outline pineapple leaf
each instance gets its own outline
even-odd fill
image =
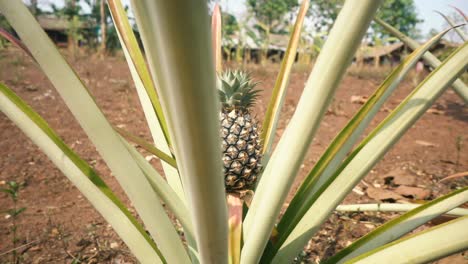
[[[429,263],[434,260],[468,249],[468,228],[466,228],[468,224],[468,215],[431,228],[421,232],[400,239],[380,247],[350,260],[345,263],[356,263],[365,264],[380,263],[384,260],[391,260],[391,263],[397,264],[410,263]]]
[[[170,141],[167,124],[163,114],[161,105],[152,79],[151,78],[142,53],[140,49],[132,28],[129,22],[125,11],[120,0],[108,0],[108,4],[112,17],[113,21],[116,26],[119,37],[121,41],[120,42],[126,49],[131,59],[147,93],[153,106],[159,122],[163,131],[166,140],[170,145]]]
[[[227,263],[227,212],[221,159],[221,140],[219,134],[219,99],[216,93],[216,74],[211,51],[208,9],[205,1],[197,1],[175,0],[171,1],[131,0],[132,6],[141,35],[153,79],[157,79],[159,84],[158,89],[164,112],[168,122],[181,177],[193,226],[200,263]]]
[[[465,43],[455,51],[436,69],[394,110],[353,150],[334,174],[321,189],[318,193],[316,200],[299,222],[282,245],[275,257],[276,261],[290,259],[299,252],[310,236],[316,232],[329,215],[359,181],[363,177],[364,177],[383,156],[425,112],[466,67],[466,63],[468,55],[468,43]]]
[[[410,38],[398,30],[377,17],[374,17],[374,21],[384,28],[411,48],[411,49],[416,50],[420,45],[418,42]],[[468,87],[461,79],[457,79],[452,85],[455,92],[463,99],[465,103],[468,103]],[[430,65],[431,67],[436,68],[441,64],[440,60],[430,52],[426,52],[423,56],[424,61]]]
[[[368,0],[346,1],[314,66],[300,100],[292,117],[268,163],[258,184],[255,195],[245,221],[244,235],[245,241],[241,258],[246,263],[255,263],[260,261],[261,255],[267,244],[271,233],[299,169],[328,106],[331,101],[340,81],[343,77],[347,67],[351,61],[374,15],[382,1]]]
[[[159,198],[149,184],[145,176],[121,141],[120,137],[113,129],[87,88],[77,74],[70,66],[21,0],[0,0],[0,12],[5,15],[8,21],[31,52],[42,69],[57,90],[63,100],[83,129],[121,185],[125,186],[124,190],[128,196],[142,220],[168,261],[173,262],[184,262],[188,257],[175,229],[171,221],[160,202]]]
[[[463,41],[467,41],[468,39],[468,38],[464,33],[459,27],[460,26],[456,26],[454,22],[447,16],[441,12],[436,10],[433,12],[435,12],[442,16],[451,27],[455,29],[455,31],[459,36],[462,40]]]
[[[413,67],[424,53],[431,47],[441,39],[447,30],[435,36],[425,44],[417,49],[411,54],[397,67],[393,70],[369,99],[352,118],[342,130],[335,138],[305,179],[295,195],[278,226],[279,231],[283,236],[279,239],[284,239],[285,237],[298,222],[311,206],[317,197],[316,194],[334,173],[334,169],[339,165],[357,141],[379,110],[382,105],[398,86],[400,82]]]
[[[165,162],[170,165],[174,168],[177,169],[177,165],[176,160],[171,157],[161,150],[151,144],[144,139],[133,134],[128,131],[121,129],[117,127],[113,127],[118,133],[127,138],[133,142],[137,144],[143,148],[147,151],[154,155]]]
[[[253,82],[250,74],[238,70],[234,71],[229,70],[218,75],[217,88],[220,94],[220,99],[224,111],[228,111],[236,109],[247,111],[254,105],[259,95],[260,89],[255,89],[259,82]]]
[[[352,244],[325,261],[323,264],[340,263],[371,250],[397,239],[407,233],[421,225],[454,208],[464,203],[468,202],[468,187],[450,193],[418,207],[384,224],[353,243]]]
[[[149,73],[141,51],[129,22],[125,11],[120,0],[110,0],[108,2],[111,15],[116,24],[117,32],[131,75],[134,81],[136,90],[149,128],[153,139],[154,145],[170,158],[174,157],[171,151],[171,147],[168,140],[169,138],[167,125],[163,115],[159,99],[155,90],[154,83]],[[186,201],[183,188],[178,171],[170,164],[162,161],[162,165],[166,179],[169,184],[180,198],[184,201]]]
[[[141,225],[112,191],[97,173],[82,159],[66,145],[44,119],[40,116],[10,89],[4,85],[0,83],[0,111],[4,113],[8,117],[35,143],[80,191],[96,209],[112,226],[141,262],[148,258],[154,259],[157,263],[162,263],[160,259],[164,259],[161,253],[157,247]],[[13,190],[7,189],[8,193],[14,194]]]
[[[260,138],[263,144],[262,152],[264,155],[264,163],[268,158],[273,143],[277,124],[279,119],[284,100],[287,90],[292,67],[296,56],[297,49],[301,34],[301,30],[309,5],[309,1],[303,0],[301,5],[286,51],[273,90],[262,127],[261,137]]]

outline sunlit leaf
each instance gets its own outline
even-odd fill
[[[159,198],[149,184],[145,176],[121,141],[119,136],[113,129],[83,83],[62,56],[21,0],[0,0],[0,9],[25,45],[27,46],[42,69],[56,89],[95,147],[113,173],[120,184],[125,187],[125,191],[151,235],[155,240],[164,256],[170,262],[185,262],[189,259],[184,247],[172,223],[161,204]]]
[[[170,143],[167,125],[164,117],[159,99],[142,53],[127,17],[126,11],[125,11],[120,0],[107,0],[108,5],[115,25],[118,31],[119,36],[122,40],[122,45],[128,52],[138,75],[141,80],[146,91],[149,97],[162,129],[168,143]]]
[[[343,77],[347,68],[365,33],[373,16],[381,2],[372,0],[356,1],[346,1],[315,64],[311,74],[294,113],[267,165],[260,180],[250,208],[244,223],[244,236],[245,242],[242,252],[241,263],[255,263],[259,261],[284,202],[311,143],[316,131],[328,105],[331,101],[340,81]]]
[[[435,70],[384,120],[354,149],[336,172],[318,193],[316,200],[283,244],[274,259],[275,264],[290,259],[298,253],[308,240],[319,228],[329,215],[351,190],[373,167],[383,156],[425,112],[466,67],[468,59],[468,44],[467,42],[450,55],[439,68]]]
[[[390,96],[407,74],[414,66],[425,52],[442,38],[448,29],[435,36],[408,56],[405,59],[400,65],[393,70],[374,93],[369,97],[367,101],[351,119],[332,141],[312,170],[308,174],[291,202],[283,217],[278,225],[278,230],[281,235],[278,243],[282,243],[317,198],[317,193],[335,172],[339,165],[359,139],[384,103]]]
[[[264,156],[262,161],[265,165],[269,155],[273,143],[277,125],[286,94],[293,64],[295,60],[299,41],[301,36],[302,27],[309,5],[309,0],[303,0],[293,30],[290,36],[289,42],[282,61],[280,70],[277,77],[272,93],[262,127],[261,138],[263,145],[262,152]]]
[[[407,203],[403,204],[395,203],[376,203],[372,204],[351,204],[339,205],[336,209],[336,211],[343,212],[407,212],[418,207],[422,206],[422,204],[415,204]],[[468,209],[462,208],[456,208],[445,213],[445,215],[454,216],[464,216],[468,215]]]
[[[43,119],[9,89],[0,83],[0,110],[8,116],[32,141],[38,145],[51,160],[70,180],[111,225],[140,261],[151,258],[157,261],[161,258],[164,259],[154,243],[145,230],[93,169],[67,146],[48,125]],[[14,194],[13,190],[8,189],[9,193]]]
[[[139,145],[144,149],[149,152],[153,154],[157,157],[164,161],[168,164],[177,169],[177,164],[175,160],[164,152],[160,150],[142,138],[139,137],[125,130],[121,129],[117,127],[114,127],[116,131],[120,133],[123,136],[127,138],[131,141]]]
[[[468,187],[437,198],[436,200],[429,202],[385,223],[339,252],[322,263],[326,264],[344,263],[347,260],[374,249],[392,241],[400,237],[440,215],[464,203],[468,202]]]
[[[390,25],[386,23],[382,20],[374,16],[374,21],[392,34],[398,38],[412,49],[414,50],[418,48],[420,45],[418,42],[410,38]],[[457,79],[452,85],[455,92],[463,99],[465,103],[468,103],[468,86],[459,79]],[[423,56],[424,61],[434,68],[436,68],[442,63],[437,59],[438,58],[429,52],[426,52]]]
[[[392,260],[387,263],[397,264],[404,263],[428,263],[434,260],[468,249],[468,216],[466,216],[431,228],[421,232],[401,239],[385,245],[370,252],[350,260],[345,263],[353,263],[366,264],[383,263],[382,260]]]
[[[112,17],[117,27],[117,33],[133,79],[152,137],[156,147],[169,156],[173,155],[170,150],[168,138],[169,138],[166,121],[163,119],[163,115],[159,100],[157,96],[155,88],[141,51],[129,22],[125,11],[122,6],[120,0],[111,0],[108,1]],[[161,162],[167,181],[182,201],[186,201],[182,184],[178,171],[171,165],[165,162]]]
[[[138,28],[141,34],[152,76],[160,84],[157,88],[168,124],[174,150],[187,199],[201,263],[226,263],[228,259],[227,250],[228,233],[226,204],[222,168],[218,117],[220,108],[216,91],[216,79],[211,48],[208,9],[205,1],[190,1],[176,0],[172,1],[132,0],[132,7],[136,15]]]

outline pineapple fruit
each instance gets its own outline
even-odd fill
[[[233,193],[251,190],[255,185],[257,177],[261,170],[261,143],[259,137],[259,129],[257,120],[250,113],[251,108],[255,103],[259,90],[255,88],[257,83],[253,83],[249,74],[241,71],[227,71],[218,75],[218,83],[217,87],[222,105],[220,116],[223,157],[225,184],[227,193]]]

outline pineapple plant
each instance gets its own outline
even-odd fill
[[[250,74],[240,71],[227,71],[219,75],[217,87],[222,106],[219,117],[221,125],[220,132],[222,140],[223,162],[223,168],[225,180],[225,188],[228,193],[239,192],[252,189],[256,183],[257,177],[261,170],[261,143],[259,137],[259,128],[257,120],[251,113],[251,108],[254,104],[260,90],[254,88],[258,85],[252,81]]]
[[[107,0],[154,141],[167,150],[163,178],[130,142],[121,137],[99,108],[85,84],[63,58],[21,0],[0,0],[0,12],[4,14],[23,42],[10,38],[19,47],[27,51],[44,71],[124,190],[138,215],[138,220],[92,167],[63,142],[41,117],[9,88],[0,82],[0,111],[8,116],[57,166],[75,185],[114,229],[141,263],[290,263],[294,259],[346,196],[400,138],[453,82],[453,88],[467,102],[466,85],[458,77],[467,67],[468,43],[461,44],[442,64],[435,58],[427,57],[434,69],[387,117],[359,143],[361,136],[381,107],[411,68],[446,31],[442,32],[414,51],[395,69],[341,131],[309,172],[282,215],[286,199],[325,112],[382,0],[346,0],[313,67],[295,111],[274,150],[270,147],[276,134],[276,125],[282,105],[309,1],[303,1],[272,94],[260,136],[258,126],[250,111],[258,92],[247,73],[239,72],[223,72],[218,79],[222,108],[219,114],[212,57],[217,58],[218,73],[221,56],[211,56],[206,1],[168,1],[132,0],[132,6],[145,49],[146,63],[120,0]],[[408,212],[380,226],[322,263],[376,263],[425,263],[468,248],[467,231],[468,211],[456,207],[468,202],[468,186],[421,205],[412,204]],[[462,217],[404,238],[399,238],[442,213]],[[254,187],[256,191],[248,208],[244,207],[235,193]],[[183,228],[185,242],[167,214],[169,208]],[[220,161],[222,155],[226,161],[224,181]],[[370,204],[378,211],[387,204]],[[226,141],[223,155],[220,141]],[[358,203],[354,211],[363,211]],[[398,32],[400,38],[409,40]]]

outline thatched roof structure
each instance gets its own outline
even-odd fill
[[[68,35],[68,31],[72,26],[77,27],[83,32],[90,32],[96,30],[96,23],[94,20],[90,19],[85,20],[81,19],[79,23],[73,25],[72,22],[64,17],[59,17],[52,15],[41,15],[36,18],[39,24],[53,41],[57,45],[63,47],[68,46],[70,40]]]
[[[37,17],[37,20],[40,25],[44,30],[49,31],[66,31],[70,26],[70,21],[65,18],[61,17],[58,17],[50,15],[42,15]],[[83,29],[87,28],[91,28],[95,26],[95,23],[91,21],[86,21],[80,23],[79,27]]]
[[[270,37],[269,50],[285,51],[287,47],[289,39],[289,35],[288,34],[284,35],[276,34],[270,34]],[[248,35],[246,35],[243,40],[242,40],[245,47],[250,49],[253,50],[258,50],[262,48],[255,39]],[[236,33],[230,36],[229,37],[229,41],[224,40],[223,45],[230,46],[237,46],[240,41],[240,39],[239,34]],[[257,39],[261,39],[260,35],[259,37],[258,35]]]
[[[356,57],[359,57],[364,59],[368,59],[378,57],[387,56],[393,53],[394,52],[400,51],[404,46],[405,45],[401,42],[396,42],[398,43],[395,43],[383,46],[361,46],[356,53]]]

